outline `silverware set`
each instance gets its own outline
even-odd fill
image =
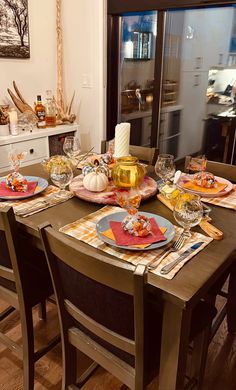
[[[38,212],[45,209],[47,206],[51,206],[58,203],[62,200],[66,200],[73,196],[72,195],[72,194],[68,192],[68,194],[65,194],[64,191],[60,191],[56,193],[55,193],[44,199],[39,199],[39,201],[24,209],[23,210],[15,211],[15,215],[19,216],[23,216],[25,217],[32,214],[33,213]]]
[[[186,240],[186,236],[183,232],[178,238],[164,254],[157,258],[153,259],[148,266],[148,270],[152,270],[156,269],[163,259],[167,256],[172,252],[178,252],[183,246]],[[204,244],[204,242],[199,242],[194,244],[175,259],[160,269],[160,274],[165,275],[169,273],[177,265],[186,258],[192,253],[197,250],[200,246]]]

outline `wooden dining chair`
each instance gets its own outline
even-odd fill
[[[156,148],[146,147],[134,145],[130,145],[129,150],[130,154],[138,158],[140,162],[146,163],[149,165],[155,165],[155,163],[157,159],[158,153],[158,149]],[[108,149],[109,141],[102,141],[101,144],[101,153],[105,153]]]
[[[206,167],[206,171],[212,173],[216,176],[222,177],[233,182],[236,182],[236,165],[233,165],[219,162],[213,161],[208,160],[207,163]],[[185,159],[185,172],[188,172],[188,167],[192,157],[190,156],[186,156]]]
[[[40,227],[40,232],[53,282],[58,308],[61,331],[63,358],[63,382],[62,389],[74,388],[77,381],[76,372],[77,368],[76,351],[78,349],[116,377],[131,389],[142,390],[158,373],[160,354],[163,303],[147,288],[147,268],[141,264],[136,266],[116,260],[79,242],[74,241],[45,224]],[[202,382],[205,364],[207,353],[209,330],[216,311],[214,307],[201,301],[193,312],[190,339],[194,341],[193,357],[196,363],[192,372],[196,376],[193,380],[198,383]]]
[[[236,267],[236,253],[231,255],[235,257],[235,261],[230,268],[222,277],[211,289],[209,292],[208,297],[214,305],[218,295],[225,299],[225,303],[221,309],[216,316],[212,326],[211,339],[213,338],[221,324],[224,320],[227,314],[228,332],[231,333],[236,333]],[[206,171],[213,173],[216,176],[222,177],[232,182],[236,182],[236,165],[233,165],[219,162],[211,161],[207,161]],[[191,159],[191,156],[186,156],[185,161],[185,171],[189,171],[188,170],[189,163]]]
[[[23,390],[33,390],[34,386],[34,363],[43,356],[59,342],[60,338],[59,336],[54,337],[47,345],[36,351],[34,349],[34,332],[32,316],[32,309],[35,305],[44,303],[47,297],[53,294],[53,288],[45,256],[43,252],[31,246],[18,231],[18,226],[14,214],[13,209],[9,207],[5,207],[0,212],[0,298],[10,306],[0,314],[0,322],[6,319],[14,310],[18,310],[20,314],[20,321],[22,332],[22,345],[19,345],[2,332],[0,332],[0,341],[19,357],[23,360]]]

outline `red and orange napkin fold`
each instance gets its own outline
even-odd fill
[[[0,196],[14,196],[21,197],[33,194],[38,184],[38,182],[36,181],[29,181],[28,184],[27,191],[23,192],[14,191],[11,189],[6,187],[6,183],[7,182],[4,181],[0,182]]]
[[[140,248],[145,248],[153,243],[162,241],[167,240],[163,233],[166,231],[166,228],[159,228],[154,218],[150,219],[152,229],[151,233],[145,237],[139,237],[132,235],[124,230],[122,227],[121,222],[113,221],[110,222],[110,226],[111,228],[103,232],[105,236],[115,241],[117,245],[124,246],[130,246]]]

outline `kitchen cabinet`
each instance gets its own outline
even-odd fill
[[[185,157],[187,153],[192,154],[202,151],[202,143],[204,132],[204,120],[206,116],[206,89],[208,77],[208,72],[182,72],[181,79],[179,100],[181,105],[183,106],[180,124],[180,138],[178,154],[179,158]]]
[[[214,8],[194,10],[186,10],[185,13],[182,46],[182,71],[207,71],[214,66],[226,66],[227,64],[234,13],[234,8],[230,7],[223,8]]]
[[[45,158],[47,158],[51,155],[60,153],[62,151],[62,147],[63,141],[65,136],[77,133],[79,128],[79,124],[75,124],[71,125],[64,125],[53,128],[39,129],[35,128],[32,132],[21,132],[18,136],[7,135],[9,136],[0,137],[0,173],[10,168],[8,154],[12,149],[16,149],[20,152],[27,152],[25,159],[22,164],[22,166],[26,166],[41,162]]]

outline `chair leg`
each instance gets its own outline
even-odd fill
[[[66,346],[62,339],[62,348],[63,368],[62,389],[64,390],[68,389],[70,385],[75,385],[77,380],[77,351],[75,347],[73,347],[67,340],[66,344]]]
[[[235,264],[230,273],[229,283],[228,290],[227,309],[227,320],[228,332],[231,333],[236,333],[236,268]]]
[[[191,378],[195,378],[197,383],[197,389],[201,389],[203,385],[204,376],[207,357],[209,343],[210,339],[211,331],[211,325],[209,325],[194,339],[192,355],[191,362],[191,369],[190,376]]]
[[[42,320],[46,320],[46,302],[45,300],[41,302],[40,302],[38,306],[38,311],[39,319]]]
[[[22,330],[23,352],[24,359],[23,360],[23,390],[34,390],[34,334],[32,314],[32,309],[28,307],[25,311],[25,317],[21,322]]]

